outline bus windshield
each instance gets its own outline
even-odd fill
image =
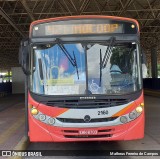
[[[138,44],[131,42],[117,42],[113,45],[104,41],[103,43],[98,43],[94,42],[90,43],[64,43],[60,46],[59,44],[38,44],[33,46],[33,51],[32,62],[31,66],[32,72],[30,80],[31,82],[31,91],[38,94],[49,95],[72,95],[101,94],[108,95],[117,94],[127,94],[141,89],[141,80],[139,68],[139,60]]]

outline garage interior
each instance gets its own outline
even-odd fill
[[[159,137],[160,128],[157,121],[160,119],[157,113],[160,109],[159,107],[160,87],[160,0],[85,0],[11,0],[1,0],[0,3],[0,116],[0,121],[7,121],[0,123],[3,128],[0,132],[0,138],[4,139],[0,141],[0,149],[19,149],[18,141],[23,141],[24,121],[22,119],[24,115],[24,84],[25,78],[18,60],[19,54],[19,49],[20,41],[24,38],[28,38],[30,23],[36,20],[57,17],[64,16],[87,15],[102,15],[126,17],[135,19],[139,22],[140,28],[140,44],[145,54],[147,70],[147,75],[143,80],[144,91],[147,108],[146,113],[147,113],[146,138],[142,141],[133,143],[135,150],[137,143],[139,148],[150,149],[157,149],[160,144],[160,135]],[[18,120],[18,124],[11,127],[11,125],[6,126],[9,122]],[[131,143],[120,145],[124,148],[131,148]],[[36,144],[30,146],[30,149],[39,148]],[[15,128],[19,128],[22,127],[21,132],[17,133]],[[43,146],[39,146],[43,149],[44,147],[51,148],[47,144]],[[150,112],[152,109],[155,114],[151,116]],[[13,113],[18,113],[18,117],[13,116]],[[9,136],[5,138],[6,130]],[[5,115],[10,116],[7,120]],[[57,146],[54,143],[52,147]],[[154,106],[151,108],[152,102]],[[13,134],[9,133],[13,130]],[[149,128],[152,127],[153,131]],[[150,146],[147,145],[151,142]],[[15,144],[11,144],[12,141]]]

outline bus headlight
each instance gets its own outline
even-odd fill
[[[49,118],[48,121],[49,124],[52,125],[55,123],[55,119],[53,118]]]
[[[141,113],[143,110],[144,109],[140,106],[139,105],[136,109],[136,110],[137,113]]]
[[[122,116],[121,115],[120,120],[122,123],[127,123],[128,120],[126,116]]]
[[[41,114],[38,116],[40,121],[44,121],[46,118],[46,116],[42,114]]]
[[[129,118],[131,119],[135,119],[137,116],[138,115],[134,112],[130,112],[132,113],[129,113]]]
[[[38,114],[38,110],[35,108],[34,107],[31,111],[32,116],[33,115],[37,115]]]

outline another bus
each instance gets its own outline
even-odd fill
[[[20,61],[23,70],[26,75],[26,89],[27,93],[26,100],[26,127],[27,134],[31,142],[60,142],[83,141],[98,141],[121,140],[129,140],[140,139],[144,137],[144,103],[142,85],[141,56],[140,49],[140,35],[138,22],[133,19],[119,17],[105,16],[90,15],[86,16],[70,16],[53,18],[35,21],[31,23],[29,35],[29,39],[22,40],[20,48]]]

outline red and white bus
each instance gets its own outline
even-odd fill
[[[20,61],[23,70],[26,75],[26,127],[27,134],[31,142],[60,142],[83,141],[98,141],[121,140],[131,140],[143,138],[144,134],[144,103],[142,85],[140,42],[140,35],[138,22],[133,19],[119,17],[105,16],[97,16],[90,15],[86,16],[73,16],[53,18],[35,21],[30,24],[29,40],[22,40],[20,48]]]

